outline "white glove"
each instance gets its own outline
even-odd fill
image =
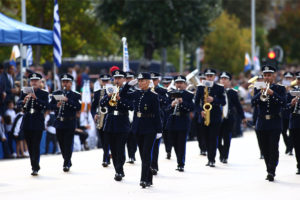
[[[137,84],[138,82],[138,80],[136,79],[132,80],[128,83],[128,85],[133,86]]]
[[[157,139],[161,138],[162,137],[162,133],[157,133],[156,138]]]

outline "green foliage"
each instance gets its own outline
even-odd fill
[[[223,0],[222,2],[222,6],[225,11],[231,15],[234,15],[240,19],[240,25],[243,27],[249,27],[251,24],[251,0]],[[262,26],[264,22],[264,16],[266,12],[270,7],[271,6],[271,2],[270,1],[262,0],[256,0],[256,6],[255,4],[256,10],[255,8],[256,14],[256,23],[257,25]]]
[[[181,35],[184,35],[186,42],[200,42],[202,37],[209,31],[209,23],[219,14],[220,8],[220,0],[195,0],[191,1],[173,0],[149,1],[116,0],[102,0],[96,10],[97,15],[102,23],[115,26],[118,31],[119,35],[126,35],[130,41],[136,40],[135,41],[144,48],[144,57],[148,59],[152,59],[154,50],[159,48],[171,46],[178,43]]]
[[[239,27],[239,19],[224,12],[211,24],[212,31],[206,38],[204,43],[205,51],[205,58],[204,63],[209,66],[213,67],[220,70],[225,70],[232,73],[236,74],[243,71],[244,65],[244,61],[245,53],[250,51],[251,43],[251,31],[248,29]]]
[[[286,7],[279,19],[277,26],[275,29],[270,30],[268,37],[271,44],[274,45],[279,45],[284,49],[285,59],[288,64],[291,63],[299,62],[300,60],[300,50],[299,52],[300,46],[300,25],[299,27],[300,21],[300,5],[298,2],[298,6],[293,7]]]
[[[76,0],[66,0],[68,1],[58,0],[61,26],[63,57],[72,57],[81,54],[87,54],[91,56],[106,56],[116,54],[122,45],[120,36],[116,34],[113,28],[99,24],[95,17],[93,12],[94,8],[91,0],[80,1]],[[46,0],[26,0],[27,20],[27,24],[28,24],[52,30],[53,26],[53,15],[54,1]],[[41,63],[47,60],[52,62],[53,50],[52,46],[33,46],[34,62],[37,63]],[[20,1],[16,0],[10,1],[4,0],[6,7],[4,14],[8,14],[16,19],[20,19],[21,14]],[[3,57],[1,58],[9,58],[11,49],[10,47],[3,50],[1,46],[0,52]],[[16,16],[12,16],[14,12]]]

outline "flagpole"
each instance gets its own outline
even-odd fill
[[[57,88],[57,84],[55,79],[56,75],[56,65],[54,61],[53,64],[53,80],[54,86],[53,90],[54,92]]]
[[[251,0],[251,32],[252,30],[251,36],[252,34],[251,41],[251,48],[252,60],[252,64],[254,64],[254,57],[256,56],[255,53],[255,0]]]
[[[23,58],[25,58],[24,54],[25,54],[24,50],[25,48],[22,43],[20,44],[21,54],[20,71],[20,83],[21,81],[20,85],[22,89],[23,87],[23,69],[26,65],[26,59]],[[22,0],[21,2],[22,16],[22,22],[26,24],[26,0]]]

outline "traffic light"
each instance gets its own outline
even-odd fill
[[[270,52],[269,50],[268,57],[268,58],[272,60],[276,59],[276,54],[272,49]]]

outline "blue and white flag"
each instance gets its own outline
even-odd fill
[[[53,51],[54,61],[56,65],[56,66],[60,67],[61,66],[62,58],[62,54],[61,37],[61,30],[59,14],[59,9],[57,0],[55,0],[54,9],[54,20],[53,33],[53,37],[54,45],[53,43],[54,48]]]
[[[244,72],[246,72],[250,70],[251,70],[252,66],[252,63],[250,57],[248,53],[247,54],[246,52],[245,57]]]
[[[27,66],[31,66],[33,63],[33,59],[32,46],[30,45],[28,45],[27,48],[26,61],[27,59]]]
[[[126,37],[124,37],[122,38],[123,46],[123,71],[126,72],[130,71],[129,62],[129,56],[127,44]]]

